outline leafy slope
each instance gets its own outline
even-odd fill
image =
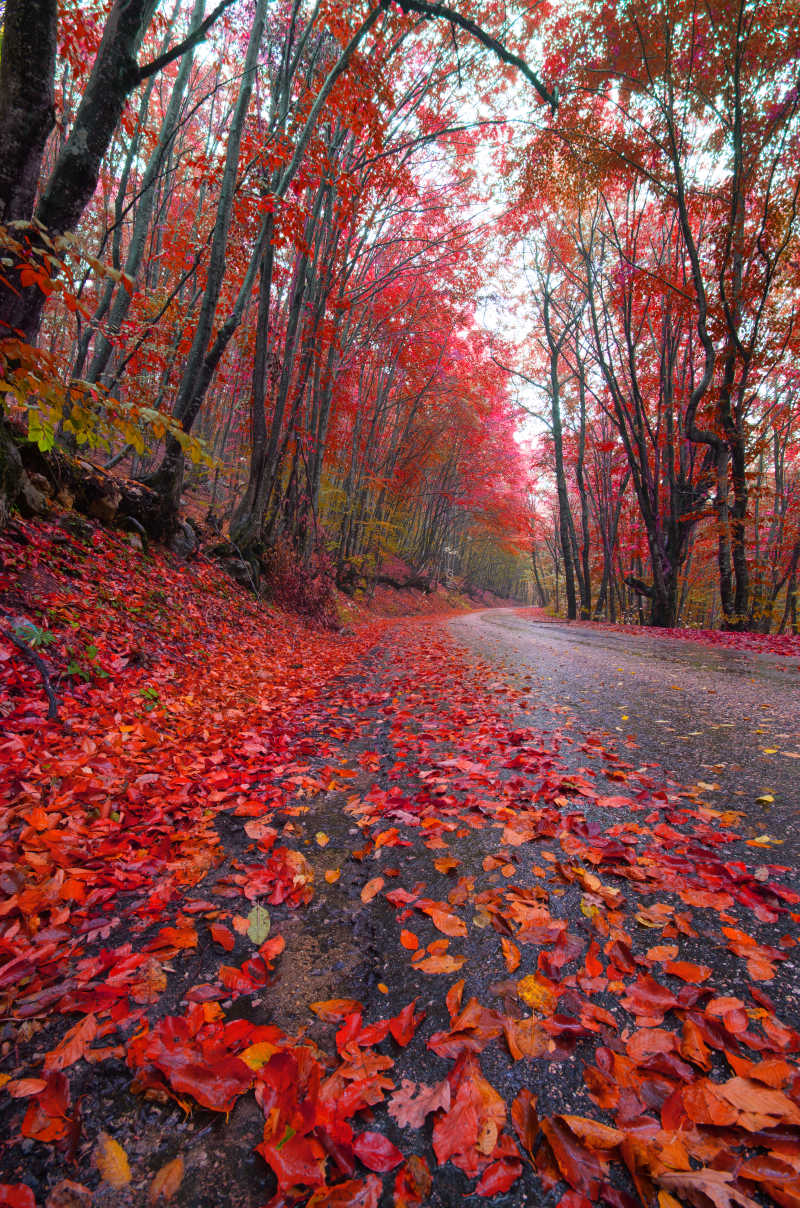
[[[793,988],[799,896],[765,840],[738,841],[736,813],[713,810],[696,787],[670,785],[598,734],[573,734],[559,703],[534,698],[514,675],[466,658],[435,621],[396,624],[384,650],[385,625],[365,626],[348,637],[313,634],[287,618],[262,612],[207,569],[142,562],[115,538],[95,532],[90,549],[48,527],[27,530],[28,545],[6,545],[5,613],[17,618],[35,593],[58,639],[42,648],[53,663],[85,667],[59,687],[68,727],[43,721],[46,705],[33,672],[5,658],[8,739],[3,747],[3,932],[5,1195],[7,1204],[119,1203],[364,1205],[454,1203],[474,1191],[496,1203],[637,1204],[752,1205],[764,1195],[791,1208],[800,1202],[800,1039]],[[86,655],[91,616],[96,654]]]

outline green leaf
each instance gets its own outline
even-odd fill
[[[28,437],[31,441],[36,443],[41,452],[47,452],[52,449],[55,441],[55,428],[43,423],[41,414],[35,410],[29,410],[28,415]]]
[[[259,946],[269,937],[271,922],[269,912],[257,903],[251,911],[248,917],[248,936],[254,944]]]

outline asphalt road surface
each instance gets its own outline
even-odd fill
[[[707,798],[714,808],[743,810],[741,831],[747,838],[767,833],[785,841],[773,853],[783,861],[800,867],[800,665],[797,658],[737,651],[684,640],[535,620],[518,611],[502,609],[469,614],[450,621],[451,634],[460,642],[530,685],[533,697],[546,697],[574,717],[574,727],[626,739],[631,761],[658,763],[668,777],[688,786],[702,781]],[[773,797],[774,802],[758,802],[760,797]]]

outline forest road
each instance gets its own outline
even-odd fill
[[[574,717],[573,725],[582,732],[604,732],[625,743],[630,763],[655,762],[674,781],[687,785],[703,782],[706,799],[714,808],[744,811],[740,832],[750,838],[766,833],[784,841],[774,852],[782,861],[800,868],[800,665],[797,658],[718,648],[687,640],[622,632],[566,623],[536,621],[520,610],[496,609],[456,617],[448,623],[454,638],[530,686],[533,699],[545,697]],[[774,802],[758,802],[759,797],[774,797]],[[543,729],[553,724],[542,720]]]

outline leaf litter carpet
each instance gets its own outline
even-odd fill
[[[51,722],[36,670],[5,639],[0,647],[3,698],[0,946],[2,1163],[0,1207],[173,1204],[191,1206],[455,1205],[471,1194],[496,1204],[707,1206],[800,1205],[800,1099],[796,873],[782,866],[770,839],[740,840],[736,812],[711,808],[699,786],[672,785],[617,735],[577,732],[565,707],[532,694],[524,679],[464,652],[439,620],[367,624],[346,635],[317,634],[247,598],[209,567],[138,556],[116,537],[39,524],[1,539],[3,626],[33,637],[52,671],[62,718]]]

